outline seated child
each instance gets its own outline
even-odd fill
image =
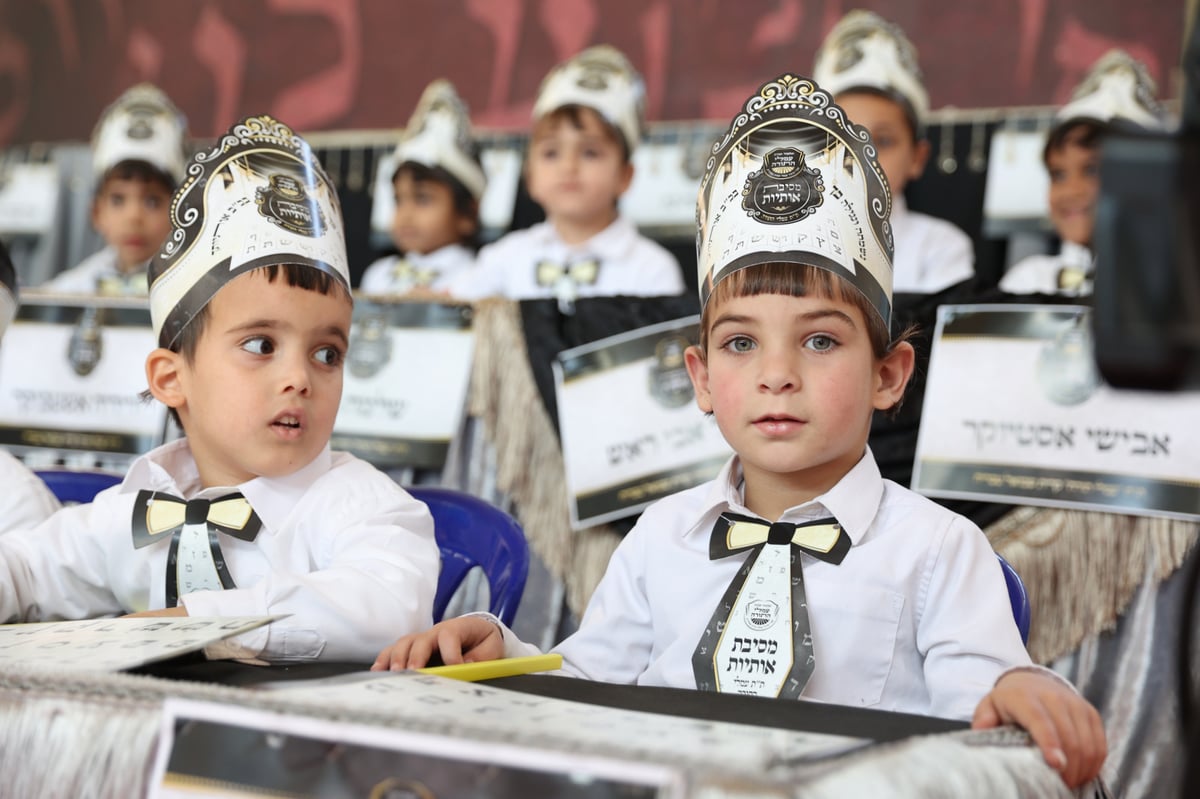
[[[396,147],[395,156],[398,165],[392,177],[395,203],[391,237],[401,254],[384,257],[371,264],[364,273],[359,288],[368,294],[404,294],[415,290],[442,291],[454,275],[474,264],[473,242],[479,232],[479,203],[487,181],[473,140],[466,108],[448,80],[436,80],[427,87],[411,119],[403,141]]]
[[[1155,86],[1144,65],[1118,49],[1103,55],[1075,91],[1071,101],[1058,111],[1042,153],[1049,177],[1048,204],[1050,220],[1062,244],[1058,255],[1031,255],[1009,268],[998,285],[1004,293],[1085,296],[1092,294],[1094,259],[1091,247],[1100,184],[1100,148],[1107,130],[1162,129],[1162,110],[1154,98]]]
[[[547,221],[509,234],[480,250],[475,268],[456,277],[450,286],[451,294],[468,300],[495,295],[513,299],[556,298],[567,306],[577,297],[612,296],[660,296],[681,294],[685,287],[677,260],[660,245],[640,235],[631,221],[619,213],[618,200],[631,184],[634,168],[630,158],[642,134],[643,89],[641,80],[625,57],[611,46],[594,46],[555,68],[544,80],[535,103],[525,175],[529,193],[544,209]]]
[[[904,336],[891,341],[890,196],[883,173],[829,95],[802,78],[785,74],[760,88],[731,126],[702,181],[697,211],[701,342],[684,356],[700,409],[712,415],[736,454],[715,480],[651,504],[617,549],[575,633],[558,646],[567,672],[590,679],[813,700],[974,720],[979,727],[1011,721],[1024,725],[1071,784],[1093,777],[1103,760],[1104,736],[1098,714],[1061,678],[1030,663],[1012,616],[1001,568],[983,533],[968,520],[882,477],[866,444],[871,415],[899,404],[913,368],[914,350]],[[382,651],[373,669],[422,666],[435,651],[447,664],[529,653],[530,648],[485,615],[451,619]],[[745,647],[751,646],[760,668],[750,670]]]
[[[59,502],[40,479],[7,451],[0,449],[0,509],[0,534],[13,530],[34,526],[47,518],[60,507]],[[0,342],[16,313],[18,302],[18,285],[16,273],[6,248],[0,242]]]
[[[930,107],[915,49],[900,28],[869,11],[855,10],[843,17],[829,33],[818,52],[812,79],[834,96],[849,118],[869,131],[892,192],[891,220],[894,243],[894,291],[898,293],[935,293],[974,277],[974,251],[971,239],[951,222],[907,209],[904,191],[908,184],[922,175],[929,156],[930,144],[924,136],[924,121]]]
[[[148,84],[140,84],[127,91],[103,113],[92,139],[93,170],[98,181],[92,205],[91,222],[106,244],[105,248],[42,285],[46,290],[66,293],[146,296],[146,263],[161,247],[170,229],[168,206],[176,186],[183,176],[185,121],[183,115],[160,90]]]
[[[146,358],[149,392],[175,414],[186,435],[135,460],[122,483],[100,493],[93,503],[64,509],[40,526],[0,537],[0,621],[72,619],[128,613],[159,616],[290,615],[235,639],[235,655],[270,660],[369,660],[392,636],[397,623],[411,632],[429,627],[439,560],[429,510],[381,472],[348,454],[331,452],[329,442],[339,403],[352,308],[341,214],[334,189],[302,139],[270,116],[245,119],[192,162],[192,172],[172,202],[172,234],[150,265],[150,309],[160,346]]]

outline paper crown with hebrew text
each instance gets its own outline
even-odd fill
[[[486,177],[478,156],[478,149],[474,142],[467,108],[449,81],[440,78],[427,86],[410,120],[403,139],[394,151],[397,163],[411,162],[443,169],[460,182],[478,202],[482,196],[486,185]]]
[[[169,345],[225,284],[247,271],[268,265],[299,264],[322,270],[349,288],[350,283],[341,211],[336,191],[306,142],[286,125],[268,116],[253,116],[236,124],[209,149],[195,154],[187,166],[185,180],[175,194],[170,209],[171,233],[149,266],[150,304],[153,327],[162,345]]]
[[[15,316],[18,304],[18,281],[15,268],[4,245],[0,242],[0,339],[2,339],[5,332]]]
[[[829,33],[818,50],[813,71],[813,81],[834,96],[854,89],[872,89],[897,98],[907,105],[918,127],[922,126],[929,110],[929,101],[917,59],[916,49],[898,26],[869,11],[855,9],[843,17]]]
[[[533,108],[533,117],[535,121],[560,108],[575,105],[591,108],[622,134],[631,154],[640,142],[644,125],[644,83],[625,55],[610,45],[597,45],[588,48],[554,68],[543,81]]]
[[[1155,98],[1156,86],[1145,65],[1122,50],[1116,49],[1109,51],[1096,62],[1072,94],[1071,100],[1056,113],[1054,123],[1056,129],[1080,121],[1090,121],[1106,125],[1123,124],[1149,130],[1159,130],[1163,127],[1164,115],[1163,108]]]
[[[890,324],[892,297],[892,235],[890,225],[891,194],[867,130],[850,122],[829,94],[806,78],[786,73],[762,85],[747,101],[724,135],[713,146],[700,187],[697,205],[697,263],[701,306],[720,281],[737,270],[762,263],[786,262],[823,268],[844,279],[862,293],[886,324]]]
[[[148,163],[172,178],[177,183],[182,180],[185,160],[184,143],[186,124],[184,116],[162,91],[144,82],[128,90],[104,111],[93,133],[92,144],[93,171],[98,178],[121,162],[132,160]]]

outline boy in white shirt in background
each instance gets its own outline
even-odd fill
[[[0,449],[0,534],[13,530],[32,527],[49,517],[61,506],[40,478],[4,449]],[[6,248],[0,242],[0,344],[17,311],[19,297],[17,275]]]
[[[474,265],[474,244],[479,231],[479,204],[487,182],[472,135],[467,108],[447,80],[436,80],[426,88],[411,118],[404,137],[395,150],[396,167],[392,179],[395,203],[391,232],[392,241],[401,253],[378,259],[365,270],[359,288],[366,294],[400,294],[445,291],[456,274]]]
[[[110,296],[147,296],[146,263],[159,250],[170,230],[169,207],[171,197],[183,176],[186,119],[163,92],[148,84],[139,84],[126,92],[103,113],[94,133],[92,143],[93,170],[97,180],[91,215],[92,224],[105,242],[104,249],[84,259],[80,264],[52,278],[41,287],[47,291]]]
[[[1140,130],[1161,130],[1164,113],[1155,98],[1155,86],[1144,65],[1121,50],[1112,50],[1099,59],[1073,93],[1072,100],[1058,111],[1043,151],[1043,159],[1049,176],[1048,203],[1050,220],[1062,244],[1057,255],[1030,255],[1009,268],[998,285],[1003,292],[1014,294],[1040,294],[1070,296],[1090,296],[1093,288],[1094,256],[1091,249],[1097,202],[1100,192],[1100,150],[1105,133],[1111,129]]]
[[[305,141],[271,117],[251,117],[236,125],[207,152],[198,154],[172,205],[172,234],[150,266],[150,310],[160,347],[146,357],[149,392],[175,414],[186,435],[135,460],[122,483],[99,493],[93,503],[63,509],[40,526],[0,536],[0,621],[46,621],[133,613],[154,616],[287,616],[229,641],[220,654],[272,661],[314,660],[367,661],[395,634],[395,625],[418,631],[430,625],[439,558],[429,510],[374,467],[346,453],[330,452],[329,441],[339,404],[352,309],[341,213],[335,191]]]
[[[892,232],[895,246],[893,290],[897,293],[933,294],[974,277],[974,251],[971,239],[955,225],[939,218],[908,210],[904,193],[908,183],[922,176],[931,150],[923,131],[930,103],[917,60],[916,50],[900,28],[869,11],[855,10],[843,17],[829,33],[817,54],[812,79],[832,95],[853,122],[868,128],[892,192]]]
[[[545,210],[546,221],[505,236],[480,251],[475,268],[455,279],[449,289],[454,296],[469,299],[500,295],[512,299],[555,298],[565,307],[580,297],[617,296],[673,296],[683,293],[685,286],[678,262],[665,248],[639,234],[633,222],[619,213],[618,201],[633,179],[632,153],[642,137],[644,92],[641,78],[622,54],[608,45],[593,46],[553,69],[543,82],[535,103],[525,175],[529,195]]]
[[[976,728],[1014,722],[1027,728],[1049,762],[1074,786],[1095,777],[1105,757],[1104,731],[1097,711],[1057,675],[1031,664],[1014,621],[999,561],[983,534],[972,522],[882,477],[866,442],[872,414],[901,402],[916,357],[904,334],[891,340],[890,194],[863,129],[848,123],[829,95],[805,79],[785,74],[761,87],[729,129],[702,180],[697,209],[701,344],[685,353],[699,408],[711,414],[736,453],[716,479],[652,504],[621,543],[586,610],[579,630],[558,646],[568,673],[589,679],[811,700],[973,720]],[[444,621],[426,633],[408,636],[379,654],[373,669],[419,668],[436,654],[447,664],[529,654],[532,648],[487,614]]]

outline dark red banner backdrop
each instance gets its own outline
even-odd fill
[[[480,127],[523,128],[540,79],[553,64],[592,43],[609,42],[625,51],[646,77],[650,120],[725,119],[760,80],[786,70],[808,72],[821,37],[851,7],[873,8],[904,27],[918,47],[934,107],[988,108],[1061,103],[1090,64],[1109,47],[1122,46],[1147,63],[1164,97],[1175,97],[1185,0],[899,0],[857,3],[836,0],[177,0],[1,0],[0,5],[0,144],[86,139],[102,108],[129,85],[146,79],[159,85],[186,111],[193,136],[215,136],[241,115],[268,112],[302,131],[394,128],[402,126],[427,81],[449,77],[467,100]]]

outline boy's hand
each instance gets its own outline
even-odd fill
[[[403,637],[380,653],[371,667],[373,671],[387,670],[398,671],[425,667],[434,654],[438,654],[445,665],[450,665],[498,659],[504,656],[504,643],[500,629],[488,618],[477,616],[464,616],[442,622],[423,632]]]
[[[160,617],[185,617],[189,615],[185,607],[181,605],[175,607],[149,611],[145,611],[128,614],[124,617],[131,618]]]
[[[1036,672],[1017,670],[1004,675],[976,708],[971,728],[982,729],[1012,723],[1025,729],[1040,749],[1046,762],[1058,771],[1069,787],[1079,787],[1097,776],[1106,756],[1106,739],[1102,721],[1098,712],[1089,702],[1053,677]]]

